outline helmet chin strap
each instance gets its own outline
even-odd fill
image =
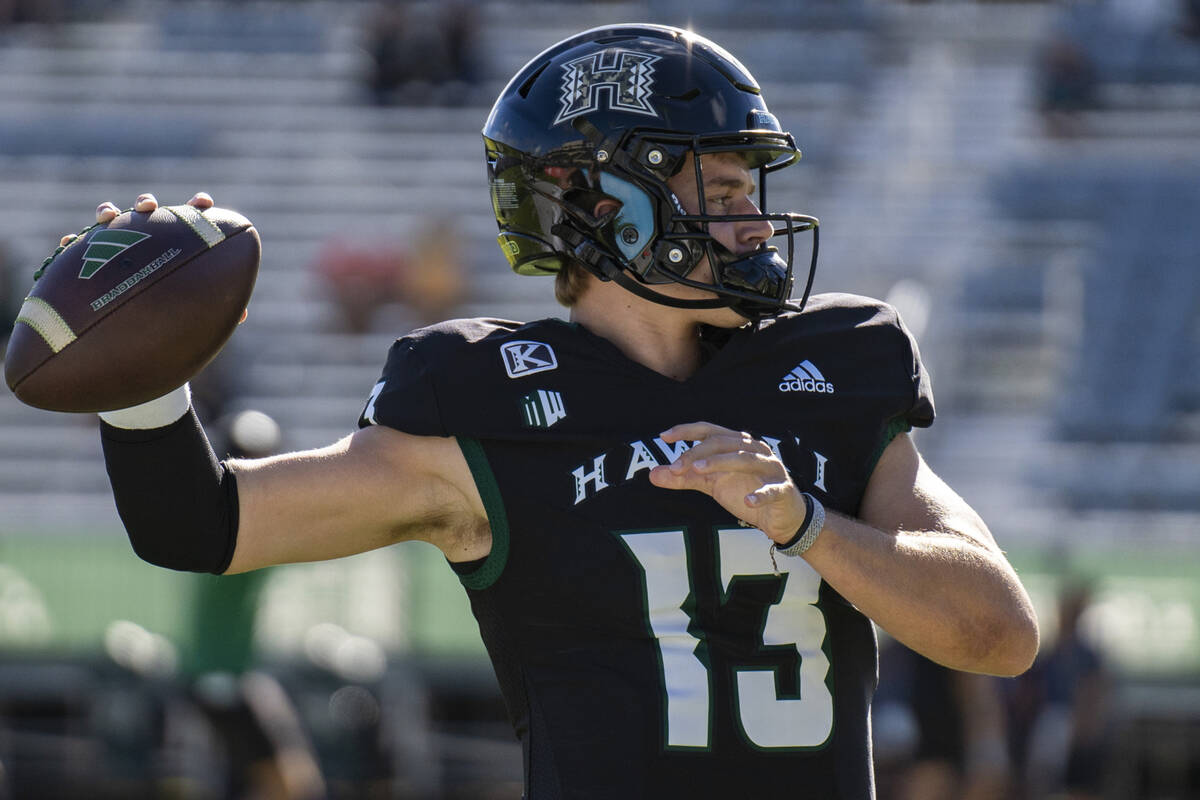
[[[651,289],[630,275],[615,261],[587,242],[575,248],[576,257],[595,268],[599,276],[615,283],[627,291],[630,291],[645,300],[674,308],[722,308],[729,304],[719,296],[709,300],[685,300],[681,297],[673,297]],[[589,251],[590,259],[584,258],[581,251]]]
[[[610,279],[625,289],[638,296],[659,304],[677,308],[698,309],[720,308],[728,306],[728,302],[720,297],[705,300],[697,299],[691,300],[675,297],[657,292],[640,283],[619,266],[611,259],[604,259],[600,267],[604,277]]]
[[[669,296],[650,289],[633,278],[610,256],[601,250],[593,241],[566,225],[559,224],[554,226],[553,233],[559,236],[571,245],[574,256],[594,274],[603,280],[611,280],[637,296],[659,304],[677,308],[706,309],[726,307],[728,303],[719,297],[703,300],[690,300]]]
[[[730,308],[751,320],[762,318],[768,310],[775,312],[780,309],[778,305],[763,303],[761,310],[753,300],[723,293],[711,299],[683,299],[664,294],[653,290],[636,279],[590,239],[564,225],[555,225],[554,233],[573,245],[573,255],[594,274],[604,280],[610,280],[639,297],[664,306],[689,309],[705,309]],[[673,281],[678,285],[684,285],[703,290],[715,290],[713,286],[685,279]],[[785,309],[800,310],[786,301],[781,305]]]

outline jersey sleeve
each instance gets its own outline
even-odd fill
[[[935,417],[935,407],[930,376],[923,363],[917,342],[894,307],[878,300],[850,295],[836,295],[823,300],[822,307],[839,321],[830,324],[831,339],[843,339],[836,351],[857,366],[851,377],[838,379],[838,392],[846,385],[848,399],[855,396],[867,399],[853,411],[870,434],[859,465],[864,476],[870,476],[887,446],[901,433],[931,426]]]
[[[934,422],[935,408],[930,377],[923,363],[917,342],[894,306],[874,298],[844,293],[828,293],[814,296],[805,311],[796,318],[799,324],[789,326],[792,338],[780,339],[792,359],[792,353],[816,353],[822,365],[843,365],[835,381],[837,393],[844,397],[866,399],[852,412],[860,415],[863,422],[906,431],[914,427],[928,427]]]
[[[896,328],[903,334],[908,354],[902,361],[909,369],[908,378],[912,387],[912,403],[902,418],[912,427],[930,427],[935,419],[935,406],[930,376],[925,368],[920,355],[919,347],[915,338],[900,318],[899,314],[893,310]]]
[[[448,436],[443,420],[437,394],[433,371],[421,351],[421,338],[405,337],[393,342],[380,378],[372,390],[359,420],[359,427],[382,425],[416,435]]]
[[[414,435],[443,436],[483,436],[503,429],[495,411],[508,389],[501,348],[507,336],[520,327],[521,323],[483,318],[449,320],[416,330],[393,342],[380,378],[373,387],[359,420],[359,426],[381,425]],[[507,407],[517,408],[515,401]]]

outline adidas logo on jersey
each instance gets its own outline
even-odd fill
[[[805,392],[833,394],[835,390],[833,384],[825,379],[821,373],[811,361],[805,360],[782,379],[779,385],[780,392]]]

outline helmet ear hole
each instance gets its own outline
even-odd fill
[[[592,212],[597,219],[607,219],[621,209],[622,204],[619,200],[604,195],[595,205]]]
[[[600,177],[600,186],[607,195],[619,203],[612,220],[615,237],[614,244],[626,261],[630,263],[637,261],[642,253],[655,239],[657,232],[655,205],[649,194],[634,183],[608,172],[601,172]]]
[[[589,228],[598,228],[608,223],[621,207],[621,203],[603,192],[590,189],[574,189],[563,193],[564,208],[572,215],[578,218]]]

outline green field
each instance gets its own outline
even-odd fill
[[[135,557],[122,533],[108,535],[31,537],[7,535],[0,539],[0,649],[93,651],[103,646],[105,632],[114,621],[128,620],[175,643],[185,667],[208,668],[214,660],[235,662],[251,649],[261,657],[286,657],[304,650],[306,636],[317,624],[332,623],[352,635],[368,637],[391,652],[438,656],[485,657],[463,590],[437,551],[421,543],[406,544],[333,562],[278,567],[247,575],[223,577],[178,573],[148,565]]]
[[[439,554],[426,544],[405,544],[335,562],[279,567],[248,576],[221,577],[173,573],[138,561],[120,531],[101,535],[7,536],[0,538],[0,646],[7,650],[97,650],[103,646],[105,632],[115,621],[127,620],[174,643],[184,668],[201,669],[230,666],[255,658],[287,657],[304,652],[306,639],[317,624],[333,624],[349,635],[369,638],[391,653],[421,656],[485,658],[462,588]],[[1054,637],[1055,595],[1064,581],[1089,580],[1095,586],[1094,604],[1084,617],[1084,627],[1122,673],[1168,677],[1200,674],[1200,581],[1196,581],[1194,559],[1185,555],[1131,550],[1091,550],[1063,558],[1032,550],[1009,552],[1037,604],[1045,641]]]

